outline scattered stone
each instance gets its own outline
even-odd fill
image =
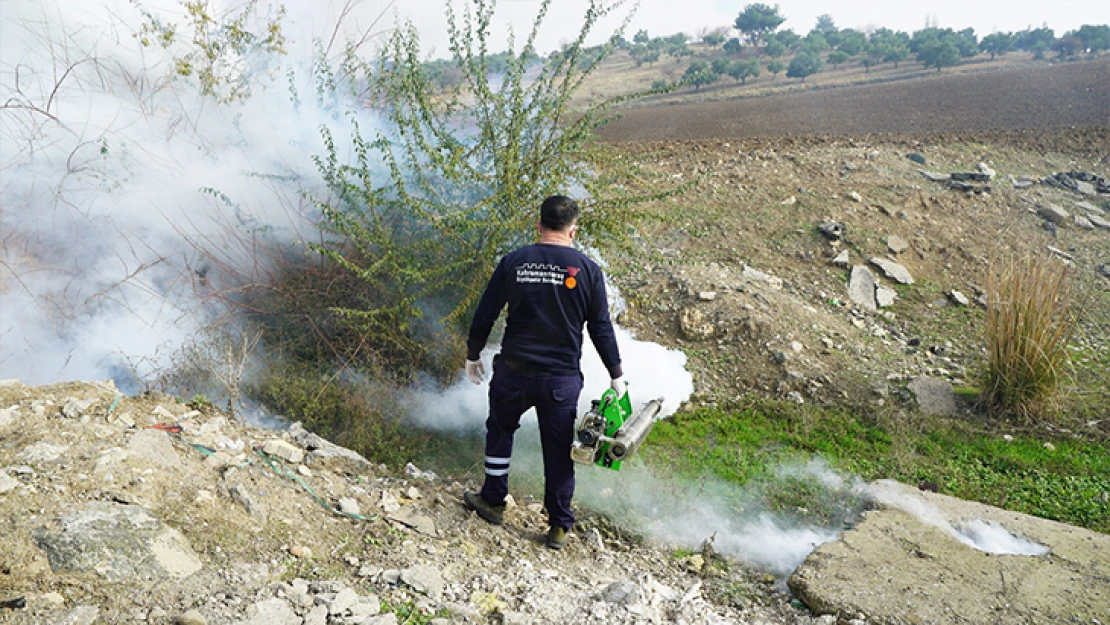
[[[1082,215],[1076,214],[1073,217],[1073,223],[1078,227],[1082,229],[1091,230],[1095,228],[1094,224],[1086,217]]]
[[[159,404],[152,412],[153,416],[160,418],[163,423],[173,423],[177,421],[177,417],[171,412]]]
[[[289,554],[299,559],[310,559],[313,555],[311,549],[305,546],[295,545],[288,549]]]
[[[871,263],[880,268],[887,277],[896,281],[902,284],[914,284],[914,280],[912,276],[904,266],[888,259],[877,257],[873,257],[869,259]]]
[[[418,592],[423,593],[436,600],[441,598],[444,585],[444,581],[439,570],[431,566],[423,565],[418,565],[401,571],[400,581]]]
[[[957,409],[954,390],[949,382],[936,378],[922,376],[914,379],[907,387],[914,393],[918,405],[922,412],[930,415],[949,416],[955,413]]]
[[[358,602],[359,598],[356,592],[349,588],[345,588],[337,593],[333,599],[327,603],[329,615],[337,616],[346,612]]]
[[[44,603],[55,607],[59,607],[65,605],[65,599],[59,592],[50,592],[42,595],[38,598]]]
[[[280,439],[270,439],[263,444],[262,451],[290,463],[300,463],[304,458],[304,451],[298,447]]]
[[[874,276],[866,266],[862,265],[855,265],[852,270],[849,283],[848,296],[851,301],[865,309],[873,311],[877,309],[875,296],[876,282]]]
[[[1097,214],[1103,212],[1103,209],[1089,202],[1085,201],[1077,201],[1073,200],[1073,204],[1078,208],[1084,210],[1088,212]]]
[[[899,254],[909,248],[909,243],[897,235],[892,235],[888,237],[886,242],[889,249],[895,254]]]
[[[786,400],[796,403],[800,405],[805,403],[804,397],[797,391],[790,391],[786,396]]]
[[[5,387],[11,387],[16,386],[21,384],[21,381],[18,379],[0,379],[0,388]]]
[[[1093,214],[1088,215],[1088,220],[1095,226],[1102,229],[1106,230],[1110,230],[1110,220],[1101,217]]]
[[[950,179],[955,182],[977,182],[981,183],[990,182],[993,176],[989,176],[983,173],[977,172],[954,172],[950,174]]]
[[[949,295],[953,302],[958,305],[966,307],[969,306],[970,302],[967,296],[957,290],[952,290]]]
[[[782,279],[760,271],[753,268],[745,264],[742,268],[741,275],[746,279],[765,282],[775,289],[781,289],[783,285]]]
[[[1076,186],[1076,191],[1084,195],[1093,196],[1097,194],[1096,187],[1092,184],[1088,182],[1082,181],[1077,181]]]
[[[303,625],[327,625],[328,613],[328,608],[323,605],[315,605],[305,615]]]
[[[1070,214],[1060,206],[1048,203],[1038,205],[1037,210],[1039,215],[1048,221],[1058,225],[1062,225],[1070,218]]]
[[[0,409],[0,428],[5,427],[14,422],[19,413],[19,409],[18,406],[13,406],[6,409]]]
[[[70,419],[77,419],[91,406],[97,401],[96,399],[80,400],[70,397],[66,401],[61,410],[63,416]]]
[[[240,625],[301,625],[302,620],[295,612],[288,602],[279,598],[272,598],[251,605],[247,611],[247,620]]]
[[[261,517],[262,511],[257,505],[245,487],[241,484],[237,484],[230,489],[230,495],[232,499],[241,505],[251,515]]]
[[[780,205],[789,206],[796,204],[797,200],[795,196],[790,196],[785,200],[780,203]]]
[[[300,464],[302,465],[298,465],[297,470],[299,474],[305,477],[312,477],[312,472],[306,465]]]
[[[55,621],[55,625],[92,625],[99,619],[100,611],[98,607],[89,605],[81,605],[66,613]]]
[[[176,530],[164,524],[144,508],[103,502],[93,502],[82,510],[61,517],[58,521],[59,528],[43,529],[36,533],[35,541],[46,553],[52,570],[56,573],[92,571],[110,581],[134,579],[183,579],[202,569],[202,563],[190,546],[188,540]]]
[[[606,602],[621,605],[630,605],[639,602],[640,598],[640,594],[638,586],[635,583],[625,580],[613,582],[602,591],[602,600]]]
[[[698,300],[706,302],[714,301],[717,297],[717,293],[714,291],[707,291],[698,293]]]
[[[876,303],[879,308],[884,308],[892,306],[896,302],[898,295],[896,291],[892,288],[880,285],[876,287],[875,295]]]
[[[16,457],[31,464],[35,464],[51,462],[61,457],[69,448],[69,446],[63,445],[53,445],[44,440],[33,444],[23,449]]]
[[[848,250],[842,250],[836,257],[832,259],[831,263],[836,266],[841,267],[848,267],[850,264],[850,258]]]
[[[925,157],[917,153],[907,153],[905,157],[913,162],[922,165],[926,165],[927,161]]]
[[[1056,448],[1054,444],[1046,441],[1043,445],[1044,449],[1048,451],[1053,452],[1057,449]]]
[[[178,616],[175,620],[175,625],[207,625],[207,619],[195,609],[192,609]]]
[[[792,351],[796,353],[800,353],[804,350],[804,346],[801,342],[794,340],[796,341],[791,341],[790,346]]]
[[[856,203],[863,203],[863,198],[857,191],[853,191],[848,194],[848,197]]]
[[[356,452],[334,444],[306,430],[299,421],[290,426],[287,432],[291,439],[302,448],[308,451],[305,458],[306,463],[318,468],[347,473],[361,473],[370,468],[371,463]]]
[[[422,494],[418,488],[414,486],[410,486],[406,491],[406,495],[409,499],[413,500],[417,500],[422,498]]]
[[[1036,184],[1036,180],[1028,176],[1021,176],[1016,178],[1012,176],[1010,176],[1011,183],[1014,189],[1019,190],[1024,190],[1030,188]]]
[[[846,228],[844,224],[839,222],[826,221],[818,226],[819,231],[823,236],[832,241],[838,241],[842,239],[846,232]]]
[[[599,530],[596,528],[592,528],[586,532],[584,540],[585,544],[592,550],[596,552],[605,552],[606,548],[602,537]]]
[[[680,311],[679,316],[679,327],[684,339],[692,341],[703,341],[712,337],[716,331],[714,325],[707,320],[701,310],[695,307],[691,306]]]
[[[1050,221],[1044,221],[1041,225],[1043,229],[1047,231],[1054,237],[1058,237],[1058,228],[1056,224]]]
[[[951,181],[951,177],[947,174],[922,170],[918,170],[920,174],[930,181],[940,183],[946,183]]]
[[[1104,263],[1096,266],[1096,272],[1106,278],[1110,279],[1110,263]]]
[[[140,429],[133,434],[128,444],[128,451],[135,457],[141,458],[161,467],[178,467],[182,464],[167,432],[155,429]]]
[[[348,515],[361,515],[361,510],[357,500],[350,498],[340,498],[338,504],[339,511]]]
[[[977,166],[978,172],[988,177],[988,180],[993,179],[997,174],[997,172],[985,163],[981,162]]]
[[[438,535],[436,529],[434,520],[429,517],[420,514],[410,507],[406,506],[386,517],[390,520],[405,525],[414,529],[421,534],[434,537]]]
[[[20,482],[9,475],[7,471],[0,470],[0,495],[6,494],[19,486]]]
[[[1057,256],[1061,257],[1067,261],[1073,261],[1074,257],[1070,254],[1052,246],[1046,246],[1046,249]]]
[[[389,490],[383,490],[381,494],[379,506],[386,514],[397,512],[401,507],[400,503],[394,495]]]

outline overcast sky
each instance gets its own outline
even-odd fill
[[[1110,0],[927,0],[923,1],[871,0],[781,0],[778,5],[787,22],[782,26],[803,34],[812,28],[818,15],[830,13],[840,28],[886,27],[911,32],[924,27],[927,17],[934,16],[941,27],[963,28],[974,27],[981,36],[998,30],[1011,31],[1047,24],[1060,34],[1086,24],[1110,24]],[[748,2],[727,0],[642,0],[628,36],[642,27],[654,36],[685,32],[691,35],[701,28],[730,25]],[[446,54],[444,0],[396,0],[385,21],[393,23],[393,15],[412,20],[421,32],[426,49],[435,48],[437,56]],[[588,0],[554,0],[539,42],[541,52],[549,52],[576,35]],[[511,24],[521,36],[526,33],[540,3],[536,0],[499,0],[494,33],[504,33]],[[386,7],[388,0],[362,0],[358,18],[363,24]],[[598,29],[599,35],[612,33],[614,23]],[[458,8],[469,0],[454,0]]]

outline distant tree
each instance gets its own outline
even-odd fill
[[[1070,58],[1075,56],[1084,51],[1086,48],[1084,41],[1075,35],[1065,35],[1052,44],[1051,48],[1058,53],[1060,58]]]
[[[1043,41],[1036,41],[1029,50],[1033,53],[1033,60],[1042,60],[1045,58],[1045,54],[1049,48],[1049,44]]]
[[[862,58],[860,63],[865,69],[865,73],[869,73],[870,67],[875,66],[875,61],[873,57],[869,55]]]
[[[968,28],[958,32],[956,37],[953,41],[957,47],[962,58],[970,58],[978,55],[981,51],[979,44],[978,38],[973,28]]]
[[[637,44],[646,45],[651,39],[649,35],[647,30],[641,29],[634,35],[633,39],[633,43]]]
[[[921,44],[917,56],[919,61],[926,67],[935,67],[940,72],[943,68],[957,65],[962,57],[959,49],[955,42],[949,39],[942,40],[935,39]]]
[[[997,32],[983,38],[979,45],[983,51],[990,54],[991,60],[994,60],[996,56],[1002,56],[1013,49],[1014,41],[1014,37],[1011,33]]]
[[[786,29],[784,30],[775,32],[771,39],[775,40],[782,44],[788,49],[798,46],[802,38],[791,29]]]
[[[786,53],[787,49],[785,45],[776,40],[771,40],[764,48],[763,52],[770,58],[780,58]]]
[[[820,57],[815,53],[804,51],[797,54],[792,60],[787,69],[787,77],[792,78],[800,78],[804,84],[805,78],[818,72],[823,68],[823,63]]]
[[[711,61],[711,68],[717,73],[722,75],[727,74],[732,64],[728,58],[723,57],[719,57]]]
[[[745,35],[752,44],[758,47],[764,42],[766,37],[777,29],[787,19],[779,13],[778,6],[773,7],[760,3],[754,3],[746,6],[736,19],[734,24],[735,28]]]
[[[773,77],[772,80],[777,79],[777,74],[785,70],[786,66],[783,61],[778,59],[774,59],[767,63],[767,70],[772,73]]]
[[[732,54],[737,54],[741,51],[742,47],[740,40],[737,38],[732,38],[723,44],[723,49],[725,53]]]
[[[1039,43],[1045,44],[1041,52],[1046,51],[1056,39],[1055,34],[1053,29],[1046,27],[1035,29],[1028,29],[1015,33],[1014,48],[1017,50],[1035,52],[1034,47]]]
[[[846,29],[840,32],[840,41],[836,46],[837,50],[842,51],[852,57],[862,54],[868,43],[867,37],[861,32],[850,29]]]
[[[1085,49],[1089,52],[1097,55],[1103,51],[1110,49],[1110,25],[1084,25],[1072,34],[1084,42]]]
[[[689,37],[684,33],[680,32],[665,38],[665,42],[672,45],[681,45],[685,46],[689,41]]]
[[[706,34],[702,37],[702,42],[707,45],[713,47],[719,46],[725,43],[728,38],[726,29],[720,28],[712,31]]]
[[[694,55],[693,50],[688,47],[685,43],[671,43],[665,50],[666,53],[674,58],[679,59]]]
[[[665,92],[670,91],[672,87],[670,83],[664,79],[658,79],[652,82],[652,91],[659,92]]]
[[[844,63],[850,60],[850,57],[847,53],[837,50],[830,53],[827,58],[827,62],[831,64],[836,68],[838,68],[839,64]]]
[[[824,34],[837,31],[838,29],[832,16],[828,14],[825,14],[818,17],[814,30]]]
[[[704,60],[694,60],[683,74],[683,83],[695,85],[695,91],[700,91],[701,86],[708,85],[718,81],[721,76],[714,71],[708,62]]]
[[[887,48],[882,58],[883,62],[893,62],[896,70],[899,63],[908,59],[910,52],[908,46],[904,45],[898,45],[900,46]]]
[[[744,85],[748,77],[758,77],[761,72],[761,68],[758,59],[751,59],[749,60],[738,60],[731,63],[726,73],[735,80],[739,80]]]
[[[830,47],[827,41],[823,35],[816,31],[810,31],[802,41],[800,45],[801,49],[816,54],[823,52]]]

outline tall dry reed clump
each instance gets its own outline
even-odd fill
[[[1066,347],[1076,324],[1069,307],[1068,270],[1058,259],[1047,257],[1030,257],[992,265],[988,281],[988,303],[985,328],[987,363],[982,397],[989,408],[1027,419],[1036,419],[1044,416],[1058,396],[1068,362]]]

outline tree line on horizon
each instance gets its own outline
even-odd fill
[[[1097,55],[1110,48],[1110,25],[1086,25],[1057,37],[1055,31],[1047,26],[1014,32],[995,32],[980,38],[973,28],[958,30],[931,25],[912,33],[884,28],[867,31],[837,27],[833,15],[821,15],[812,29],[803,36],[790,29],[780,29],[786,19],[777,6],[755,3],[744,6],[732,25],[703,30],[693,37],[683,33],[653,37],[645,30],[640,30],[629,40],[619,36],[605,45],[577,50],[579,63],[588,64],[610,44],[629,55],[637,67],[647,64],[651,66],[667,57],[679,60],[697,55],[689,44],[699,42],[711,50],[720,49],[723,54],[715,59],[693,59],[677,85],[658,79],[651,87],[657,91],[684,85],[693,86],[696,90],[729,76],[742,84],[766,71],[776,77],[784,71],[789,78],[805,79],[831,65],[836,68],[855,61],[867,71],[886,62],[896,67],[911,58],[925,67],[941,70],[982,54],[989,54],[992,60],[1013,51],[1031,52],[1034,59],[1041,60],[1054,51],[1060,59],[1072,59],[1084,54]],[[450,61],[436,60],[424,64],[434,83],[444,87],[455,83],[458,73]],[[513,52],[491,54],[490,73],[497,74],[514,59]],[[526,60],[529,65],[558,62],[565,50],[556,50],[545,59],[536,55]]]

